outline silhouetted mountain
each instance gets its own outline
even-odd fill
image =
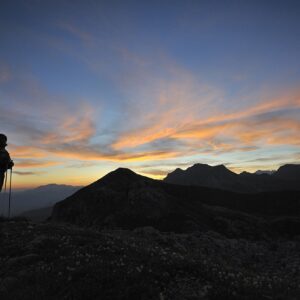
[[[103,177],[99,180],[77,192],[63,201],[56,204],[53,210],[52,219],[56,221],[64,221],[86,226],[113,227],[130,228],[130,229],[141,226],[155,225],[162,229],[168,230],[168,223],[172,222],[172,226],[176,225],[176,221],[180,222],[182,218],[176,218],[176,214],[181,212],[176,205],[175,200],[173,206],[170,204],[171,196],[160,187],[160,182],[137,174],[127,169],[120,168]]]
[[[229,170],[223,165],[214,167],[202,164],[195,164],[195,165],[185,170],[177,169],[173,172],[169,173],[164,180],[165,182],[184,185],[194,185],[206,187],[223,189],[238,192],[254,193],[268,191],[291,190],[300,190],[300,176],[299,165],[286,165],[279,168],[278,171],[258,171],[254,173],[243,172],[239,175]]]
[[[194,186],[175,185],[141,176],[127,169],[117,169],[90,185],[80,190],[66,199],[55,204],[51,218],[53,221],[74,223],[83,226],[102,228],[108,227],[113,228],[132,229],[137,227],[152,226],[163,231],[185,232],[191,230],[206,230],[211,228],[215,230],[227,230],[224,224],[237,224],[244,235],[247,230],[250,235],[263,234],[270,229],[262,223],[266,222],[261,218],[262,215],[273,216],[297,216],[300,211],[300,192],[285,192],[250,194],[245,194]],[[224,167],[219,167],[220,173],[228,173]]]
[[[281,166],[276,173],[273,174],[276,176],[276,177],[281,179],[293,181],[297,181],[299,186],[300,184],[300,164],[286,164],[288,165]]]
[[[253,174],[260,175],[264,174],[271,175],[277,171],[274,170],[258,170]]]
[[[23,191],[13,192],[11,202],[11,211],[12,215],[18,215],[24,212],[37,209],[44,208],[52,206],[57,202],[62,200],[69,196],[82,187],[65,185],[49,184],[32,189]],[[0,215],[7,215],[7,204],[8,195],[1,192],[0,211]]]
[[[251,192],[251,187],[244,182],[238,175],[228,169],[223,165],[214,166],[210,166],[206,164],[195,164],[184,171],[180,169],[176,169],[175,171],[168,174],[164,180],[165,182],[169,183],[187,185],[194,185],[220,189],[227,190],[237,191],[242,192]]]

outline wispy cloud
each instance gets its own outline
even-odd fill
[[[14,171],[14,174],[22,176],[31,176],[36,175],[34,176],[40,175],[43,173],[41,172],[34,172],[30,171],[26,172],[22,171]]]
[[[61,163],[63,162],[51,161],[47,161],[29,160],[24,159],[20,160],[17,160],[15,166],[17,168],[43,168],[55,166],[63,164]]]
[[[13,157],[16,158],[21,158],[23,159],[28,158],[46,158],[48,154],[47,153],[47,152],[34,146],[26,146],[10,145],[10,151]]]
[[[92,107],[86,107],[79,110],[81,111],[74,115],[65,115],[57,126],[50,132],[44,134],[40,141],[43,145],[53,144],[70,143],[75,143],[79,142],[83,143],[86,142],[95,135],[96,131],[96,127],[93,121],[92,111]]]
[[[223,95],[218,90],[196,81],[192,76],[184,71],[175,71],[171,70],[174,80],[160,80],[151,87],[151,90],[145,90],[131,107],[129,107],[131,116],[128,127],[133,129],[124,130],[112,145],[113,149],[133,148],[143,144],[149,143],[159,139],[176,137],[176,133],[182,131],[185,126],[189,126],[198,120],[204,117],[207,112],[215,109],[214,106]]]
[[[201,116],[201,112],[205,103],[209,106],[212,99],[208,97],[209,101],[202,97],[195,98],[190,102],[185,99],[185,94],[179,95],[182,102],[172,95],[167,102],[161,102],[158,100],[154,109],[145,113],[144,121],[138,127],[121,134],[117,141],[112,145],[114,149],[127,148],[134,148],[141,145],[148,144],[163,138],[179,140],[193,148],[198,144],[200,148],[199,151],[207,149],[217,152],[228,152],[236,150],[241,151],[249,151],[257,149],[262,143],[272,145],[299,145],[299,139],[297,133],[299,131],[300,121],[299,115],[300,107],[300,92],[297,91],[293,94],[287,94],[283,97],[272,99],[264,99],[259,103],[247,107],[240,111],[224,113],[215,107],[211,107],[210,111],[206,108],[206,115]],[[164,107],[163,103],[169,103],[168,108]]]
[[[88,45],[92,46],[95,41],[95,37],[90,33],[81,29],[73,23],[64,21],[60,22],[57,22],[55,25],[59,28],[72,35],[83,42],[84,44],[88,46]]]

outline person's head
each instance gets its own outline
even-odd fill
[[[1,133],[0,134],[0,148],[5,148],[7,145],[7,139],[6,135],[5,135]]]

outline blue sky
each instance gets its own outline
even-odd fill
[[[184,168],[194,163],[224,164],[235,171],[277,168],[284,163],[298,163],[300,158],[300,84],[300,5],[295,1],[49,1],[28,0],[24,1],[0,1],[0,130],[9,136],[9,150],[16,163],[16,187],[26,187],[53,182],[73,184],[86,184],[119,166],[131,168],[139,173],[159,178],[178,166]]]

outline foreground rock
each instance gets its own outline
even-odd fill
[[[188,234],[162,233],[150,227],[141,228],[131,231],[118,231],[114,230],[98,231],[87,230],[71,226],[52,224],[35,224],[20,220],[20,221],[1,221],[0,242],[0,299],[131,299],[168,299],[172,300],[197,299],[299,299],[300,293],[300,237],[289,239],[251,241],[243,239],[231,239],[211,231],[204,233],[195,232]]]

